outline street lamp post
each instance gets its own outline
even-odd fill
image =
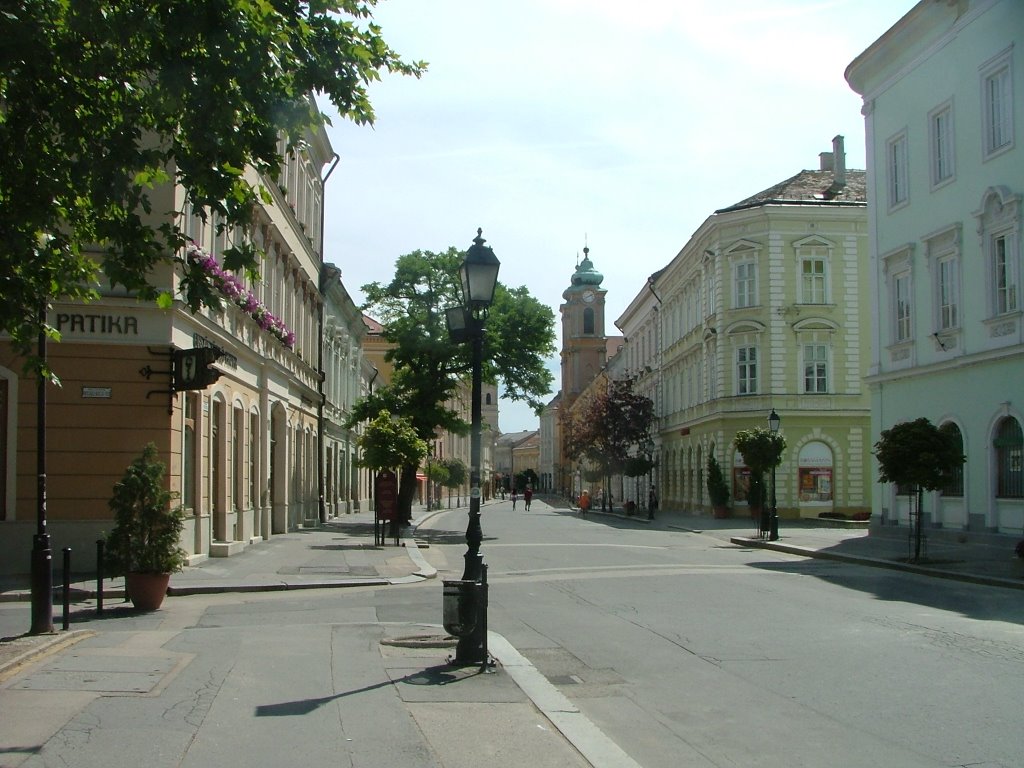
[[[456,665],[488,664],[487,635],[487,599],[486,570],[480,550],[483,536],[480,520],[481,492],[482,374],[483,337],[488,308],[493,300],[500,262],[482,237],[482,230],[478,229],[474,244],[468,249],[460,270],[463,305],[446,310],[446,321],[451,339],[460,342],[470,341],[472,367],[469,519],[466,534],[467,549],[462,580],[480,584],[476,620],[472,632],[459,638],[454,659]]]
[[[37,397],[37,528],[31,555],[31,620],[30,635],[53,633],[53,609],[52,588],[53,584],[52,553],[47,525],[46,421],[46,376],[41,369],[38,374]],[[47,306],[44,301],[39,313],[40,329],[38,339],[38,354],[42,365],[47,364],[47,339],[45,331]]]
[[[776,488],[776,474],[777,456],[771,467],[771,479],[772,483],[771,496],[771,516],[769,538],[770,541],[777,541],[779,537],[778,528],[778,518]],[[781,422],[781,418],[773,408],[768,418],[769,428],[770,433],[774,435],[778,433]]]

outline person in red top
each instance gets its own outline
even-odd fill
[[[527,487],[524,492],[524,498],[525,508],[527,511],[530,510],[530,506],[533,493],[531,487]]]

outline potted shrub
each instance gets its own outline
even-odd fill
[[[725,518],[729,516],[728,504],[730,495],[729,488],[720,465],[714,455],[709,455],[707,462],[707,488],[715,518]]]
[[[170,574],[181,570],[186,561],[186,554],[179,543],[184,524],[181,505],[174,505],[177,495],[164,488],[165,465],[157,459],[157,448],[151,441],[126,470],[121,480],[115,484],[109,505],[114,514],[115,526],[106,540],[108,576],[124,576],[126,591],[134,606],[141,610],[155,610],[160,607],[167,590]]]

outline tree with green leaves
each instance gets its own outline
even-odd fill
[[[537,491],[539,484],[539,477],[533,468],[528,468],[516,474],[514,479],[516,488],[521,492],[526,488],[530,487]]]
[[[736,449],[741,455],[751,474],[747,494],[748,504],[751,510],[758,508],[762,510],[761,522],[762,530],[767,530],[769,519],[764,480],[765,473],[780,465],[786,445],[785,437],[779,433],[773,433],[770,429],[761,426],[746,430],[741,430],[736,433],[733,443]]]
[[[563,422],[563,438],[569,458],[576,460],[583,458],[604,479],[606,487],[612,474],[621,472],[630,456],[650,440],[650,431],[654,421],[654,405],[652,399],[633,392],[633,379],[607,380],[605,387],[592,392]],[[610,495],[606,491],[604,499]]]
[[[427,442],[418,436],[409,418],[395,415],[386,410],[381,410],[365,427],[357,442],[360,452],[358,465],[378,471],[399,468],[411,463],[417,464],[427,453]]]
[[[655,465],[655,461],[645,454],[639,453],[630,457],[625,461],[621,475],[637,480],[641,477],[650,473]],[[637,481],[635,485],[636,496],[635,503],[638,507],[642,505],[641,492],[641,484]],[[619,494],[621,499],[623,495],[623,489],[620,484]]]
[[[425,469],[426,480],[431,485],[428,489],[427,500],[431,506],[440,507],[440,500],[439,487],[445,484],[448,478],[448,469],[441,461],[433,460],[428,460]]]
[[[946,425],[938,427],[924,417],[909,422],[901,422],[888,429],[882,430],[873,452],[879,463],[879,481],[895,483],[916,490],[915,561],[920,558],[922,510],[921,505],[923,490],[938,490],[945,487],[954,471],[966,461],[955,431]]]
[[[710,501],[716,517],[724,517],[728,514],[727,510],[730,493],[729,487],[720,464],[713,453],[709,453],[706,464],[707,477],[706,484]]]
[[[468,481],[469,477],[468,469],[466,465],[462,460],[455,457],[450,457],[441,460],[447,472],[446,478],[442,483],[443,486],[449,489],[449,509],[451,505],[451,491],[459,488]],[[457,505],[461,504],[461,496],[457,496]]]
[[[392,345],[385,356],[394,369],[391,382],[355,404],[348,424],[355,424],[382,409],[408,416],[421,439],[430,439],[438,429],[465,435],[471,427],[453,405],[472,374],[471,346],[450,340],[445,322],[445,309],[461,304],[459,267],[466,254],[453,247],[444,252],[416,251],[397,258],[394,278],[388,283],[377,282],[362,286],[366,299],[362,309],[382,323],[384,339]],[[527,402],[539,412],[553,380],[544,360],[554,354],[554,312],[531,295],[526,287],[510,288],[498,283],[486,323],[483,344],[483,380],[501,383],[503,398]],[[410,515],[416,484],[416,464],[407,464],[402,467],[398,502],[400,514]]]
[[[365,88],[384,72],[420,76],[425,64],[404,61],[386,44],[371,16],[377,0],[329,0],[313,3],[185,0],[173,3],[141,3],[130,0],[35,0],[5,5],[0,20],[0,132],[0,244],[2,242],[0,328],[27,355],[41,328],[56,338],[40,310],[51,300],[89,301],[97,296],[100,276],[144,300],[170,304],[166,281],[153,277],[156,267],[174,263],[184,272],[183,291],[191,309],[221,302],[208,274],[182,255],[186,239],[166,191],[172,180],[187,189],[194,210],[215,214],[217,229],[251,228],[255,205],[272,201],[264,181],[276,179],[282,164],[278,136],[285,134],[289,151],[320,126],[322,116],[310,94],[323,94],[344,118],[363,124],[375,117]],[[224,268],[255,276],[259,256],[254,245],[237,245],[224,253]]]

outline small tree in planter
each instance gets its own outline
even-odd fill
[[[944,487],[950,474],[965,461],[954,433],[949,429],[936,427],[926,418],[920,418],[911,422],[903,422],[881,432],[881,439],[876,443],[873,451],[880,464],[879,481],[917,487],[914,561],[920,558],[922,512],[921,501],[923,490],[936,490]]]
[[[165,595],[170,574],[182,570],[187,554],[180,546],[180,538],[184,525],[183,513],[180,506],[171,506],[178,496],[164,488],[165,465],[157,459],[157,447],[151,442],[145,447],[141,456],[133,461],[120,481],[114,486],[109,505],[114,514],[115,527],[107,539],[107,571],[110,576],[125,576],[127,594],[136,607],[146,611],[158,609]]]
[[[780,465],[786,445],[785,437],[778,433],[774,433],[763,427],[756,427],[749,430],[740,430],[734,438],[734,444],[751,473],[748,497],[748,504],[752,511],[757,507],[764,509],[765,494],[764,489],[764,473]],[[762,516],[762,530],[766,528],[763,514]]]
[[[709,454],[707,461],[707,488],[715,518],[727,518],[729,513],[728,506],[730,493],[728,485],[719,463],[713,454]]]

